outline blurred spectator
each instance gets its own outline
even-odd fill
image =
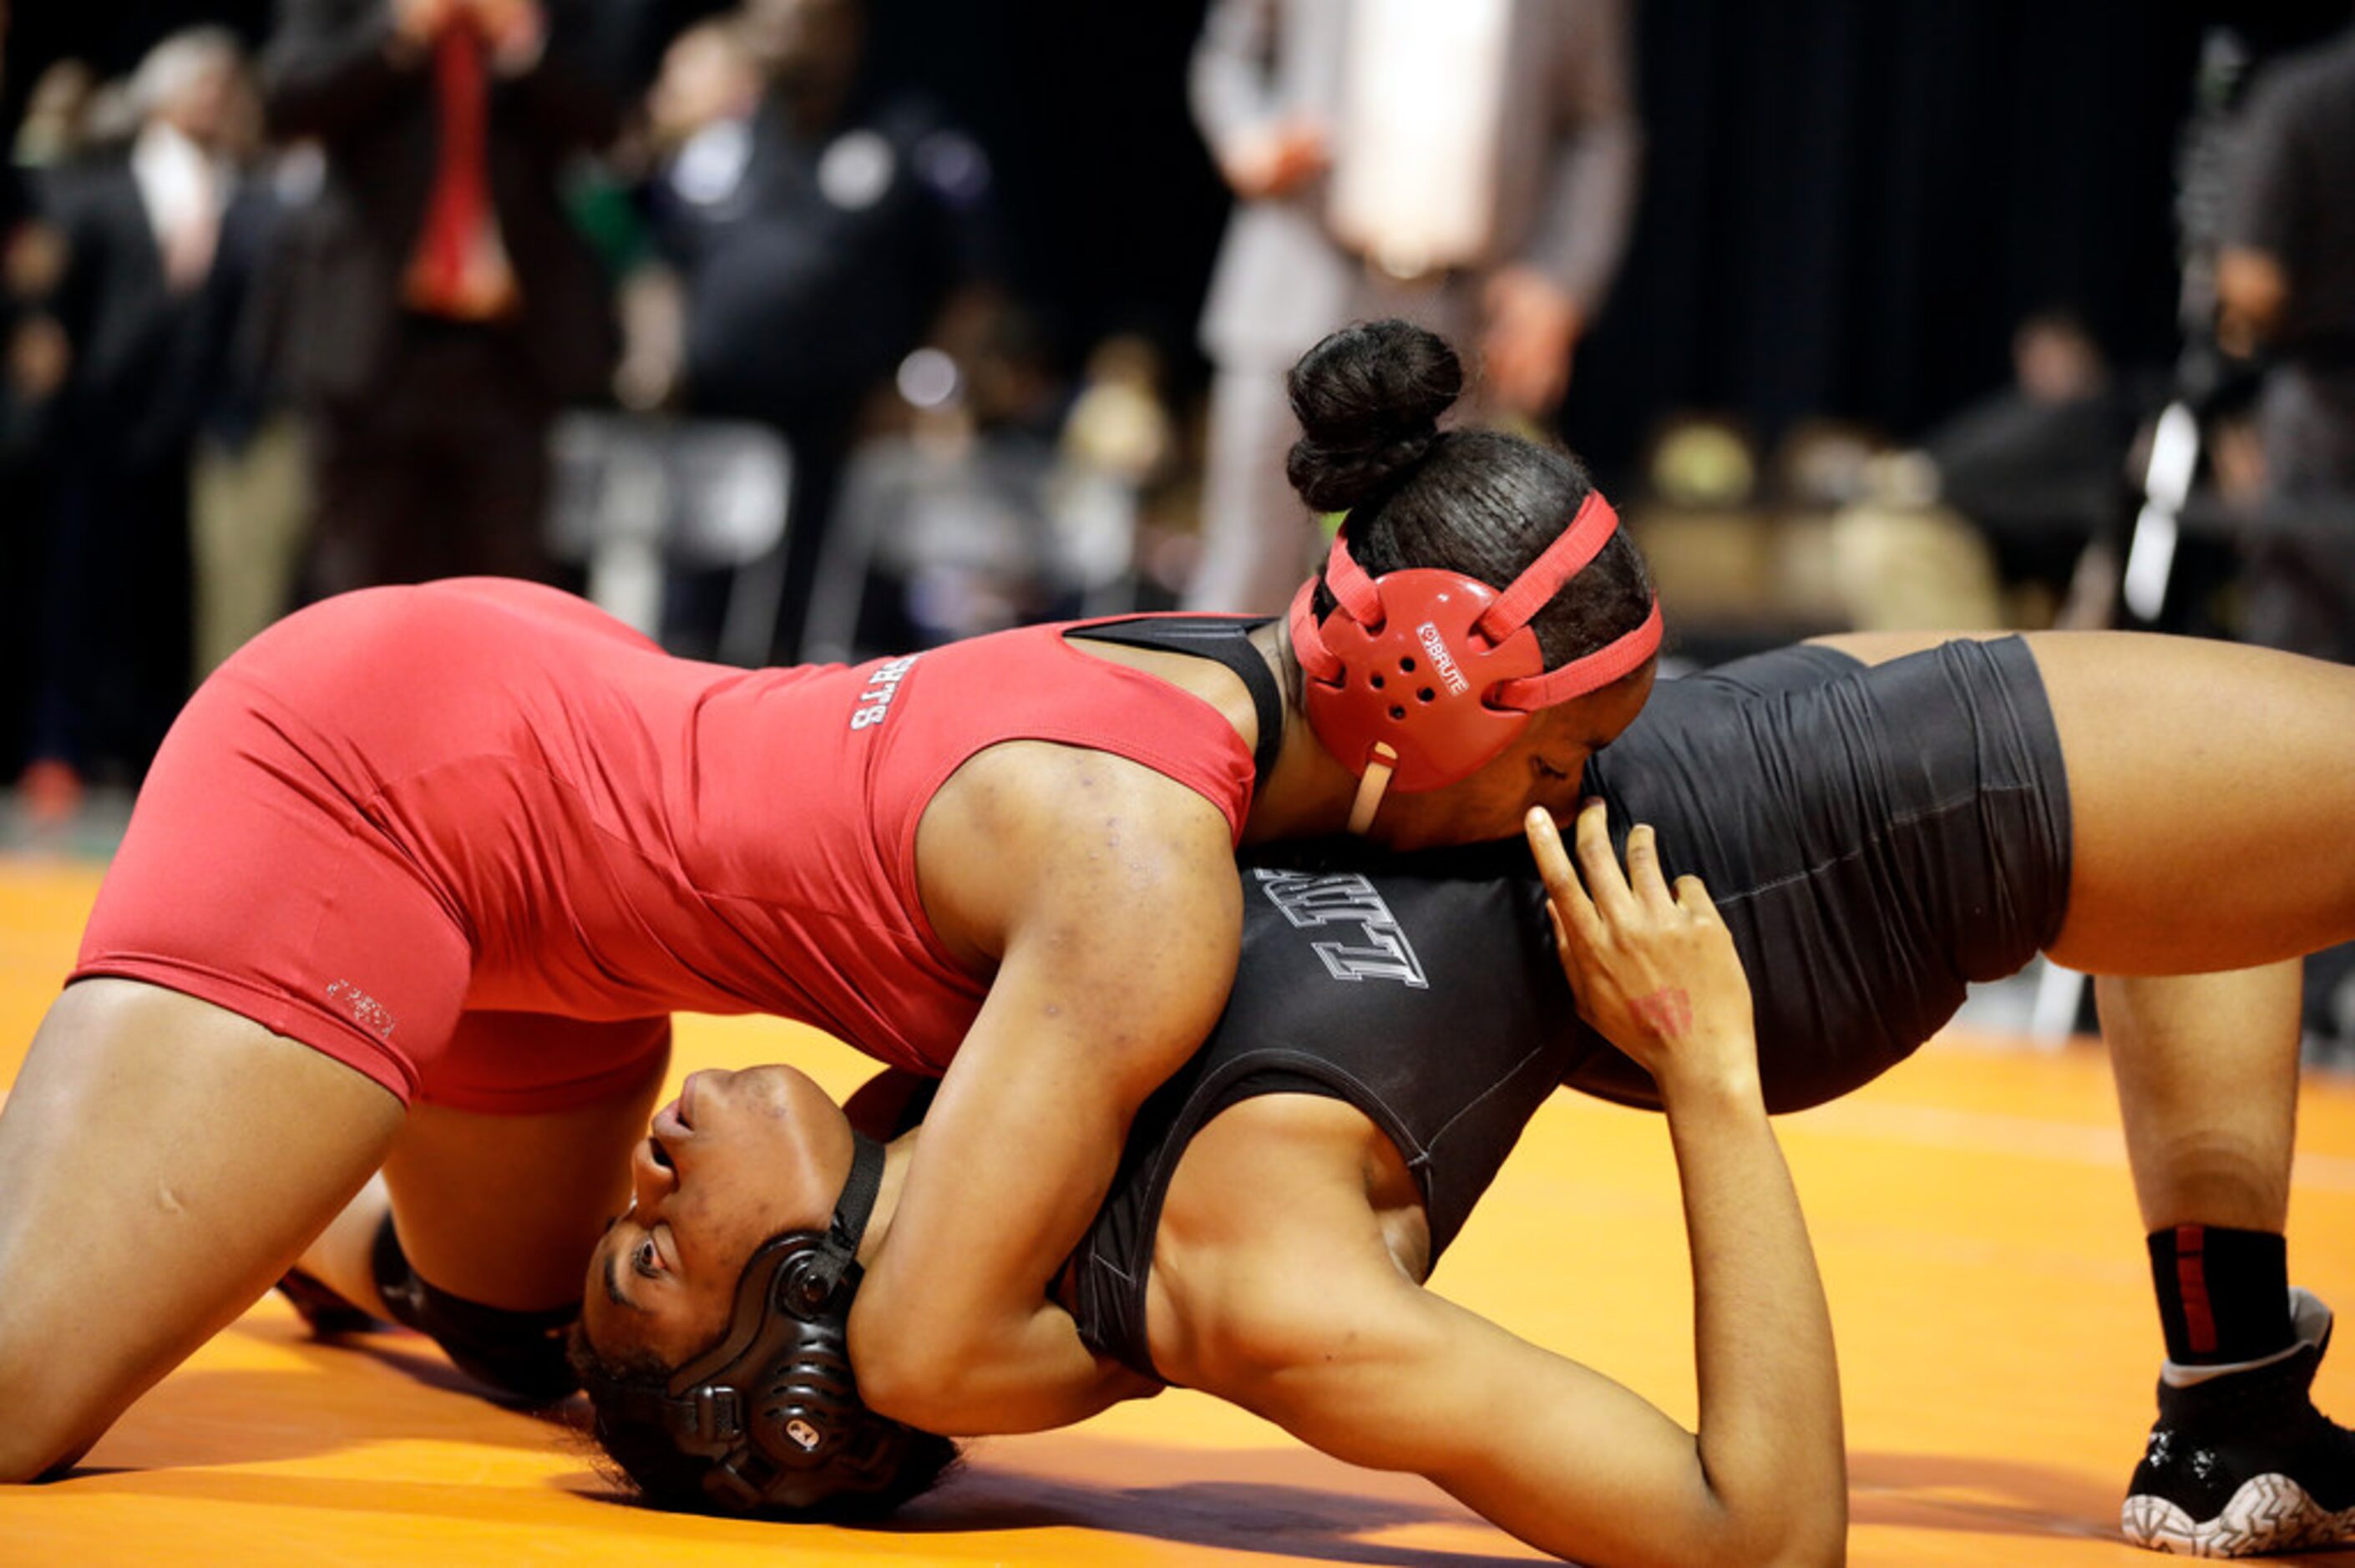
[[[53,167],[68,163],[83,150],[89,136],[88,119],[99,84],[93,71],[81,60],[70,58],[55,61],[37,79],[27,97],[25,113],[17,127],[13,146],[14,163],[27,168]]]
[[[284,303],[289,227],[315,198],[323,179],[323,157],[314,143],[265,149],[258,87],[241,72],[229,118],[224,148],[240,172],[236,196],[225,211],[202,324],[204,398],[192,471],[191,527],[195,576],[194,618],[196,673],[200,677],[292,607],[308,518],[305,458],[298,426],[275,373]]]
[[[1782,624],[1776,589],[1776,533],[1771,514],[1757,499],[1758,460],[1747,433],[1728,419],[1686,414],[1666,421],[1652,440],[1643,493],[1622,501],[1627,525],[1644,551],[1655,585],[1665,599],[1678,608],[1679,650],[1698,629],[1710,653],[1727,637],[1756,636],[1761,627]]]
[[[1935,469],[1922,453],[1892,451],[1879,432],[1830,418],[1804,421],[1787,433],[1773,455],[1771,498],[1759,494],[1759,461],[1744,430],[1722,418],[1687,415],[1667,424],[1654,441],[1647,489],[1627,512],[1663,597],[1679,605],[1678,652],[1707,664],[1825,632],[1846,630],[1958,630],[1999,627],[2006,618],[1989,552],[1964,518],[1938,503]]]
[[[627,356],[623,395],[642,404],[674,389],[682,407],[698,413],[760,419],[782,430],[794,449],[794,493],[785,544],[776,654],[798,655],[815,570],[862,401],[928,338],[950,349],[985,316],[998,269],[987,162],[978,146],[918,97],[873,90],[863,73],[866,17],[860,0],[753,0],[741,12],[688,31],[672,45],[648,107],[659,158],[650,198],[658,247],[676,284],[653,280],[652,292],[676,286],[675,306],[649,302],[647,280],[634,283],[624,313],[649,334]],[[674,604],[672,637],[692,651],[709,641],[718,597],[711,585],[685,583]]]
[[[116,153],[126,147],[139,134],[146,117],[134,78],[104,79],[96,85],[83,107],[79,126],[79,140],[71,150],[73,155]]]
[[[1923,448],[1935,465],[1940,495],[1986,533],[2005,582],[2035,585],[2055,601],[2071,579],[2079,556],[2115,515],[2136,418],[2135,402],[2117,388],[2100,348],[2074,315],[2058,310],[2032,315],[2013,334],[2014,383],[1952,418],[1926,439]]]
[[[2269,360],[2257,414],[2268,493],[2252,544],[2247,577],[2246,631],[2254,641],[2343,661],[2355,661],[2355,29],[2275,67],[2256,83],[2247,111],[2244,136],[2227,198],[2216,276],[2220,338],[2229,352],[2264,352]]]
[[[1353,318],[1406,315],[1478,352],[1487,411],[1544,422],[1560,405],[1578,338],[1596,313],[1626,238],[1640,140],[1630,90],[1626,15],[1617,0],[1215,0],[1196,50],[1191,82],[1196,121],[1238,200],[1213,279],[1201,338],[1215,366],[1205,502],[1206,556],[1188,602],[1200,610],[1278,612],[1303,576],[1313,536],[1284,477],[1284,454],[1297,434],[1282,390],[1284,368],[1327,331]]]
[[[297,226],[280,326],[285,376],[311,420],[314,519],[309,586],[317,593],[476,571],[543,577],[550,569],[540,537],[549,489],[548,428],[559,404],[604,392],[615,346],[606,282],[559,197],[559,169],[569,155],[604,145],[617,131],[621,105],[609,79],[608,9],[594,0],[284,0],[264,67],[269,124],[279,136],[317,138],[326,152],[325,186]]]
[[[1939,502],[1937,471],[1919,450],[1878,453],[1863,466],[1861,493],[1834,515],[1830,535],[1833,575],[1849,623],[1859,630],[1968,631],[2000,629],[2007,621],[1993,554],[1967,520]]]
[[[1142,340],[1113,339],[1090,357],[1089,382],[1056,429],[1065,394],[1033,323],[1018,310],[993,311],[962,365],[938,349],[922,348],[904,360],[895,386],[909,412],[906,431],[864,440],[851,458],[808,620],[812,657],[837,661],[888,648],[928,646],[1035,620],[1121,611],[1134,607],[1133,563],[1141,489],[1166,463],[1173,440],[1156,390],[1157,361]]]
[[[80,779],[93,768],[144,768],[189,686],[188,479],[192,436],[214,392],[215,323],[235,307],[221,303],[218,259],[237,183],[229,149],[243,60],[234,37],[218,28],[196,28],[165,38],[143,61],[130,86],[141,126],[125,152],[86,158],[49,173],[41,197],[59,238],[61,264],[49,302],[62,375],[48,414],[45,443],[53,485],[46,550],[39,681],[27,789],[37,814],[63,815],[74,806]]]
[[[63,244],[35,209],[29,180],[14,165],[0,165],[0,779],[15,777],[23,765],[37,662],[42,561],[48,512],[44,432],[51,405],[70,362],[70,350],[47,305],[63,265]]]
[[[894,385],[909,413],[905,431],[871,435],[851,455],[808,619],[815,659],[837,659],[887,647],[930,646],[1048,617],[1055,604],[1054,546],[1050,521],[1057,467],[1054,417],[1061,394],[1028,322],[1009,310],[997,313],[963,363],[934,348],[919,349],[904,361]]]
[[[1103,475],[1139,491],[1163,476],[1176,457],[1177,433],[1164,396],[1162,357],[1148,337],[1123,333],[1103,340],[1089,354],[1082,386],[1066,417],[1060,440],[1065,458],[1076,468]]]

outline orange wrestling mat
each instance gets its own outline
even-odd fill
[[[1472,1568],[1534,1556],[1419,1479],[1363,1472],[1324,1458],[1241,1412],[1178,1391],[1060,1434],[976,1444],[964,1471],[886,1531],[804,1528],[667,1517],[619,1502],[566,1424],[505,1412],[465,1394],[428,1341],[392,1332],[362,1351],[315,1346],[272,1298],[159,1386],[62,1483],[0,1494],[0,1563],[602,1563],[1158,1564],[1328,1563]],[[2105,1060],[2089,1046],[2052,1055],[1985,1050],[1945,1041],[1869,1092],[1781,1124],[1827,1276],[1839,1336],[1854,1490],[1851,1561],[1865,1564],[2141,1564],[2154,1561],[2116,1540],[2116,1506],[2148,1420],[2160,1344]],[[1563,1096],[1548,1107],[1435,1280],[1445,1294],[1627,1383],[1689,1423],[1693,1408],[1689,1284],[1674,1169],[1659,1120]],[[0,865],[0,1075],[9,1075],[69,959],[96,874],[77,868]],[[2355,1085],[2327,1079],[2306,1089],[2292,1238],[2294,1277],[2355,1310]],[[806,1032],[769,1021],[683,1020],[678,1068],[786,1057],[845,1092],[863,1076],[863,1060]],[[2321,1372],[2319,1401],[2343,1418],[2355,1413],[2355,1358],[2343,1349]]]

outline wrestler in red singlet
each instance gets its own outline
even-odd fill
[[[1069,743],[1131,758],[1202,793],[1240,830],[1252,793],[1252,758],[1231,723],[1196,695],[1071,646],[1056,626],[1025,629],[868,665],[744,670],[679,660],[577,599],[528,583],[473,579],[348,594],[283,620],[229,661],[193,698],[161,750],[88,927],[74,976],[142,980],[215,1002],[356,1067],[400,1096],[485,1111],[551,1110],[609,1094],[666,1044],[670,1012],[765,1012],[812,1022],[887,1063],[937,1075],[954,1054],[987,989],[943,951],[917,897],[914,838],[926,803],[956,768],[984,747],[1021,738]]]

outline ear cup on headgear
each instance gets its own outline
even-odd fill
[[[1540,673],[1544,660],[1534,632],[1524,626],[1494,648],[1474,633],[1475,625],[1498,599],[1498,590],[1458,573],[1413,567],[1380,577],[1381,617],[1371,623],[1337,613],[1323,625],[1321,641],[1333,659],[1331,679],[1320,679],[1313,670],[1303,686],[1306,718],[1327,749],[1358,770],[1385,745],[1397,756],[1391,787],[1404,793],[1432,790],[1466,779],[1508,747],[1528,725],[1530,715],[1491,706],[1488,694],[1502,681]],[[1316,584],[1311,579],[1295,599],[1295,619],[1308,611]]]
[[[874,1413],[860,1401],[847,1349],[847,1314],[860,1277],[856,1250],[880,1180],[881,1147],[854,1132],[853,1163],[829,1230],[786,1233],[765,1242],[744,1265],[728,1330],[711,1350],[678,1370],[660,1391],[630,1388],[591,1374],[587,1378],[602,1423],[609,1409],[623,1422],[655,1424],[680,1453],[710,1462],[699,1480],[707,1496],[730,1512],[806,1509],[842,1494],[882,1491],[891,1484],[912,1439],[911,1430]]]
[[[707,1490],[738,1507],[806,1509],[840,1494],[879,1490],[890,1483],[908,1440],[908,1428],[873,1414],[859,1398],[847,1345],[847,1302],[838,1304],[805,1251],[784,1259],[771,1298],[777,1308],[769,1331],[757,1338],[734,1377],[743,1401],[741,1438],[707,1477]],[[814,1299],[817,1306],[806,1316],[798,1304]]]
[[[846,1282],[846,1266],[829,1256],[823,1246],[814,1245],[787,1252],[778,1266],[772,1294],[776,1307],[799,1318],[815,1319],[825,1313]],[[856,1273],[856,1264],[848,1264],[847,1270]]]
[[[1331,754],[1373,788],[1370,802],[1363,792],[1351,826],[1360,828],[1383,786],[1412,793],[1440,789],[1472,776],[1512,745],[1535,713],[1594,691],[1636,671],[1658,650],[1662,629],[1657,600],[1644,622],[1602,649],[1548,672],[1530,620],[1608,544],[1618,524],[1615,513],[1598,493],[1591,491],[1560,536],[1502,590],[1455,571],[1409,567],[1372,577],[1351,556],[1347,523],[1334,538],[1323,579],[1336,608],[1321,620],[1314,613],[1317,578],[1304,583],[1291,605],[1289,630],[1305,674],[1305,707],[1312,728]]]
[[[783,1340],[756,1374],[762,1386],[747,1424],[748,1433],[764,1454],[782,1468],[808,1470],[826,1467],[845,1457],[860,1428],[877,1422],[859,1399],[847,1346],[847,1299],[855,1291],[858,1270],[821,1245],[791,1247],[781,1256],[769,1294],[775,1311],[794,1325],[786,1334],[767,1336],[773,1343]]]
[[[806,1334],[768,1366],[748,1431],[755,1446],[778,1473],[764,1488],[770,1506],[806,1507],[842,1492],[879,1489],[890,1482],[908,1439],[907,1428],[875,1414],[859,1400],[843,1334],[837,1326],[829,1332]]]
[[[706,1494],[733,1512],[770,1508],[804,1509],[840,1493],[874,1489],[865,1466],[843,1461],[875,1446],[853,1442],[865,1425],[882,1422],[859,1401],[847,1347],[847,1299],[857,1285],[857,1265],[832,1254],[826,1233],[799,1232],[771,1238],[745,1266],[729,1332],[711,1352],[676,1373],[666,1392],[675,1436],[681,1449],[714,1461],[702,1478]]]

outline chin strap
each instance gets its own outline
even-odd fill
[[[1369,830],[1398,766],[1398,754],[1389,744],[1377,742],[1374,746],[1351,807],[1346,830],[1352,835],[1364,836]]]
[[[814,1257],[795,1281],[796,1304],[805,1313],[822,1312],[837,1298],[847,1281],[855,1285],[862,1273],[857,1255],[880,1186],[885,1160],[883,1146],[852,1128],[853,1150],[851,1165],[827,1229]]]

